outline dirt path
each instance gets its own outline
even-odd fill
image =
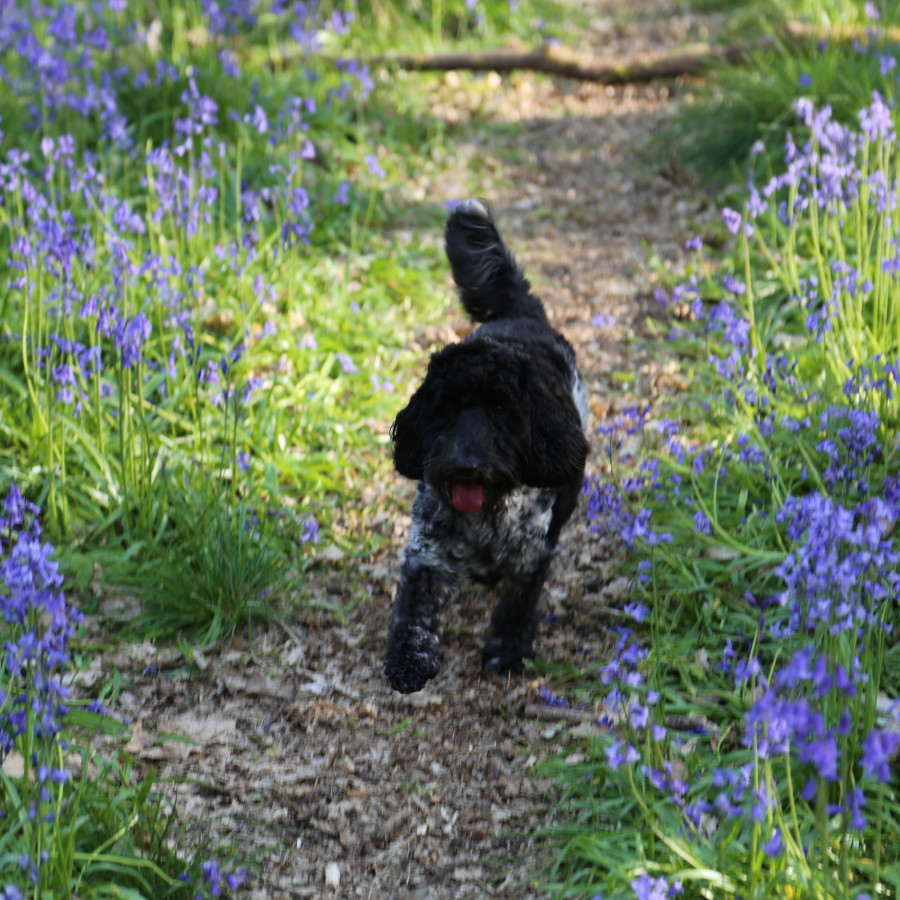
[[[480,591],[468,590],[446,618],[442,673],[420,693],[405,698],[390,691],[380,672],[384,641],[413,488],[397,477],[388,487],[403,511],[372,523],[392,538],[383,554],[353,567],[338,564],[315,575],[314,593],[346,612],[343,622],[324,607],[295,622],[274,625],[249,647],[234,640],[190,676],[178,654],[154,653],[150,647],[124,648],[110,661],[133,678],[116,711],[143,723],[131,749],[159,767],[162,777],[184,780],[169,787],[193,836],[233,841],[258,859],[249,883],[251,897],[534,898],[545,896],[530,883],[547,853],[530,835],[553,818],[553,787],[533,777],[536,763],[546,754],[564,749],[596,716],[590,709],[561,720],[541,702],[538,677],[493,681],[479,671],[480,642],[490,603]],[[643,339],[643,320],[656,306],[646,262],[647,245],[662,258],[680,261],[691,218],[701,215],[696,189],[639,165],[634,155],[670,112],[669,89],[662,85],[612,89],[522,76],[494,82],[490,115],[524,123],[509,166],[507,148],[489,145],[476,123],[450,131],[455,150],[484,158],[485,182],[478,193],[490,199],[505,236],[548,307],[552,320],[574,344],[588,384],[594,423],[630,401],[622,392],[622,373],[632,373],[631,398],[648,398],[665,387],[666,371],[658,350]],[[621,598],[624,589],[609,567],[615,551],[609,540],[589,533],[581,509],[567,529],[544,599],[548,620],[537,642],[537,654],[556,663],[601,664],[609,620],[603,607]],[[640,4],[636,22],[618,27],[626,3],[601,2],[584,46],[609,57],[693,41],[708,23],[677,14],[666,2]],[[449,75],[436,90],[436,113],[458,118],[457,82]],[[423,186],[430,198],[457,196],[466,187],[445,180]],[[154,740],[165,733],[191,738],[194,744]],[[462,328],[465,322],[454,306],[449,327]],[[602,461],[600,441],[595,441],[593,461]]]

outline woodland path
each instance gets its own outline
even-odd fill
[[[545,896],[532,881],[548,858],[547,843],[533,839],[535,828],[554,822],[554,785],[534,776],[542,757],[571,748],[596,717],[596,710],[575,711],[565,719],[541,703],[539,675],[493,681],[479,670],[480,642],[490,606],[482,591],[470,590],[447,612],[442,671],[422,692],[406,697],[391,692],[380,671],[385,635],[414,486],[394,477],[367,490],[366,505],[384,494],[386,511],[367,524],[390,538],[377,558],[326,564],[312,575],[320,606],[291,622],[275,623],[252,642],[233,640],[188,670],[179,653],[125,645],[103,662],[120,667],[127,684],[114,711],[142,723],[129,748],[158,769],[189,828],[185,840],[202,837],[239,844],[257,859],[243,895],[258,898],[536,898]],[[500,228],[558,326],[575,347],[588,386],[593,425],[631,404],[645,401],[671,387],[677,370],[643,324],[657,310],[647,252],[678,268],[692,223],[709,215],[699,190],[671,167],[639,160],[637,154],[672,112],[671,95],[690,86],[658,84],[614,88],[518,74],[503,78],[489,73],[477,116],[470,116],[465,77],[427,76],[434,89],[434,114],[447,119],[447,154],[475,156],[485,177],[475,189],[444,166],[405,187],[409,204],[459,199],[472,192],[491,201]],[[610,538],[589,532],[582,507],[568,526],[543,599],[548,618],[535,645],[539,656],[556,664],[601,665],[611,623],[610,606],[620,606],[628,590],[611,565],[618,549]],[[678,3],[599,0],[580,49],[613,60],[706,39],[716,20],[682,13]],[[455,339],[468,325],[455,304],[448,277],[446,323],[416,336],[425,363],[429,345]],[[496,146],[481,121],[521,121],[521,130],[508,146]],[[603,465],[602,441],[595,435],[589,468]],[[194,741],[158,740],[168,733]]]

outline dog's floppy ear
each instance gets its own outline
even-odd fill
[[[429,400],[430,389],[427,378],[412,396],[407,406],[399,412],[391,428],[390,433],[393,444],[393,457],[396,470],[402,475],[411,479],[420,480],[424,477],[425,447],[425,431],[427,430],[428,410],[433,404]]]
[[[561,485],[582,477],[589,445],[572,395],[564,391],[559,377],[544,371],[544,365],[529,368],[527,398],[531,432],[531,452],[523,477],[524,484],[534,487],[551,487]]]

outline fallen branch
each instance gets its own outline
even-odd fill
[[[580,80],[613,85],[674,78],[686,74],[700,73],[715,63],[724,61],[735,62],[745,58],[749,50],[755,48],[742,42],[718,47],[702,44],[690,47],[680,53],[619,63],[604,63],[556,44],[545,44],[531,52],[497,51],[448,53],[435,55],[409,54],[372,57],[364,61],[369,65],[380,65],[414,71],[448,71],[452,70],[491,71],[503,74],[518,70],[528,70]]]

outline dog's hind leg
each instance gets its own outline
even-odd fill
[[[509,574],[505,577],[500,587],[500,598],[493,612],[482,656],[482,665],[487,671],[520,673],[523,668],[523,660],[534,656],[532,645],[538,626],[538,602],[550,565],[549,554],[533,572]]]

